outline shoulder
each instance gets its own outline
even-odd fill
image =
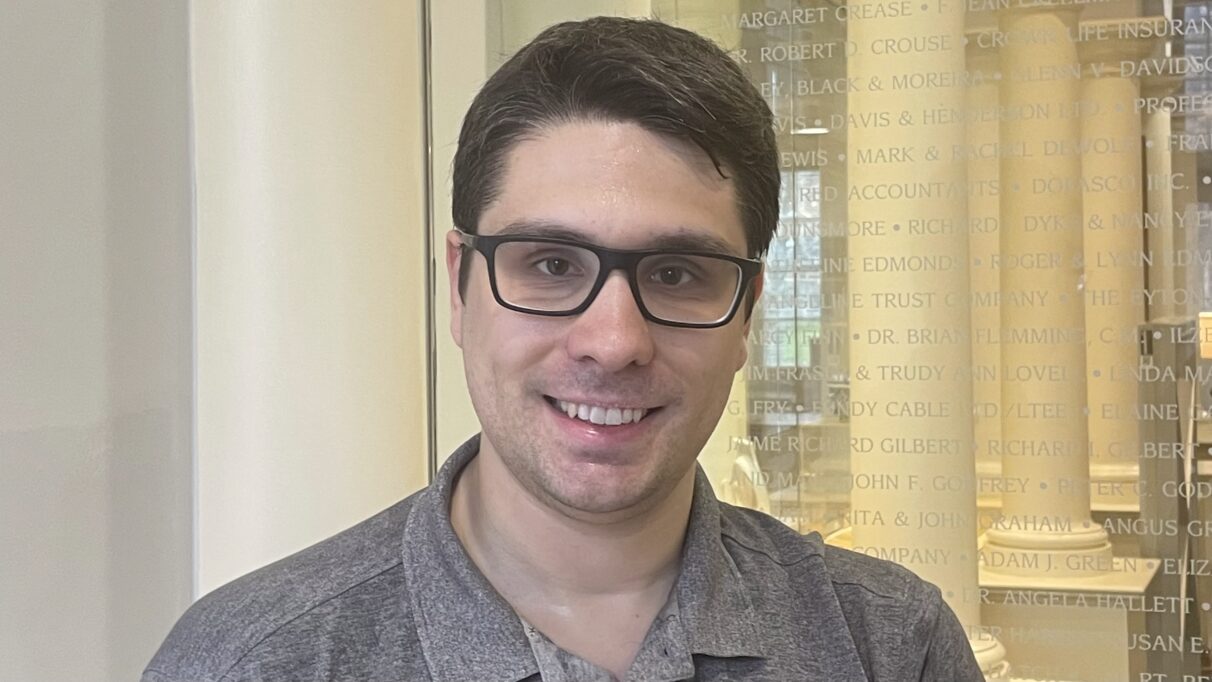
[[[937,587],[898,563],[826,544],[817,532],[801,535],[773,517],[757,511],[721,504],[721,530],[727,548],[742,574],[750,573],[751,597],[756,603],[774,603],[776,608],[794,608],[814,614],[813,619],[832,619],[836,628],[845,629],[864,668],[876,679],[974,679],[975,663],[963,629]],[[920,672],[930,666],[932,661],[943,661],[954,673],[941,677],[920,677]]]
[[[818,533],[800,534],[772,516],[755,510],[721,503],[721,532],[726,542],[731,542],[740,552],[759,556],[774,564],[789,566],[809,561],[826,569],[826,573],[815,577],[830,581],[836,589],[860,588],[874,598],[898,600],[915,599],[923,587],[931,587],[911,571],[893,562],[826,544]]]
[[[239,662],[288,625],[317,610],[331,608],[334,601],[351,598],[360,589],[379,589],[370,586],[388,579],[392,582],[401,579],[401,545],[404,526],[417,494],[340,533],[217,588],[194,603],[178,621],[144,672],[144,682],[168,682],[177,680],[204,681],[219,680]]]

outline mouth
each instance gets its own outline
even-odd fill
[[[590,403],[581,403],[562,400],[549,395],[543,395],[544,400],[556,410],[568,418],[599,426],[622,426],[638,423],[647,419],[664,408],[661,407],[648,408],[635,406],[627,406],[605,405]]]

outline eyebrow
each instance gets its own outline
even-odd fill
[[[655,236],[638,250],[667,250],[708,252],[744,258],[749,256],[738,255],[732,245],[719,237],[688,227],[677,227],[673,231],[660,234]],[[600,246],[597,241],[587,234],[559,223],[544,221],[531,221],[523,220],[509,223],[495,235],[500,236],[527,236],[551,238],[582,242]]]

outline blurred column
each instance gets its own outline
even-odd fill
[[[1207,174],[1199,172],[1197,153],[1182,145],[1175,144],[1175,139],[1185,135],[1190,114],[1185,113],[1172,119],[1172,135],[1169,141],[1173,170],[1177,175],[1173,193],[1174,226],[1173,241],[1173,314],[1183,320],[1194,320],[1203,308],[1201,261],[1193,256],[1199,251],[1198,204],[1198,187],[1205,186]],[[1197,132],[1204,119],[1197,115],[1193,120]]]
[[[964,9],[961,3],[928,5],[907,17],[873,19],[849,16],[849,37],[856,51],[848,60],[848,231],[850,314],[850,412],[853,549],[899,562],[938,586],[967,629],[984,669],[1001,668],[1002,646],[980,630],[971,380],[967,182],[964,163],[953,160],[952,153],[965,145]],[[926,74],[942,74],[941,83],[925,81]]]
[[[1146,314],[1149,321],[1164,321],[1176,317],[1179,312],[1175,299],[1176,278],[1175,267],[1175,191],[1195,179],[1176,172],[1171,144],[1172,124],[1172,112],[1165,99],[1182,86],[1182,78],[1163,75],[1144,79],[1142,86],[1145,146],[1146,191],[1145,200],[1145,232],[1147,241],[1148,265],[1145,295]]]
[[[989,570],[1026,575],[1082,575],[1100,572],[1110,566],[1111,550],[1105,531],[1091,520],[1090,509],[1086,403],[1086,366],[1082,278],[1083,266],[1081,160],[1077,153],[1047,154],[1045,147],[1075,151],[1080,141],[1080,65],[1073,36],[1076,32],[1078,8],[1045,5],[1003,10],[998,19],[1007,43],[1001,49],[1001,104],[1005,113],[999,138],[1004,149],[1023,149],[1021,155],[1004,155],[1001,161],[1001,253],[996,263],[1001,283],[1001,330],[1003,514],[986,533],[985,564]]]
[[[426,483],[426,376],[424,136],[419,3],[384,0],[354,3],[308,1],[297,3],[191,3],[190,12],[196,190],[196,454],[197,594],[204,593],[228,580],[342,530],[378,512]]]
[[[967,122],[965,144],[962,157],[954,159],[957,163],[966,160],[968,184],[972,188],[968,197],[968,222],[971,292],[971,343],[974,410],[974,433],[978,502],[982,508],[1001,506],[1001,461],[1000,457],[1001,417],[1000,348],[996,341],[1000,336],[1000,288],[998,271],[990,266],[999,253],[1000,194],[999,190],[1000,156],[1016,152],[1000,148],[998,119],[999,83],[992,77],[999,67],[993,30],[968,33],[967,61],[969,73],[981,75],[966,90]]]
[[[1140,95],[1139,79],[1123,73],[1121,66],[1146,56],[1152,41],[1121,39],[1126,20],[1083,22],[1080,55],[1083,61],[1081,138],[1076,154],[1080,154],[1083,180],[1083,234],[1088,424],[1090,445],[1091,503],[1102,510],[1139,511],[1139,497],[1135,486],[1139,479],[1140,421],[1131,417],[1140,399],[1137,366],[1139,362],[1138,326],[1145,321],[1143,300],[1140,294],[1144,287],[1143,228],[1138,218],[1143,212],[1141,120],[1135,106]]]

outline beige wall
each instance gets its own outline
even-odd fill
[[[404,497],[426,482],[424,149],[420,3],[176,3],[147,0],[101,3],[84,0],[23,0],[0,4],[0,237],[0,570],[0,678],[27,681],[134,680],[189,602],[222,582],[339,531]]]
[[[190,404],[191,380],[191,242],[187,22],[186,4],[144,0],[104,3],[81,0],[8,0],[0,9],[0,298],[0,679],[32,682],[134,680],[191,597]]]

